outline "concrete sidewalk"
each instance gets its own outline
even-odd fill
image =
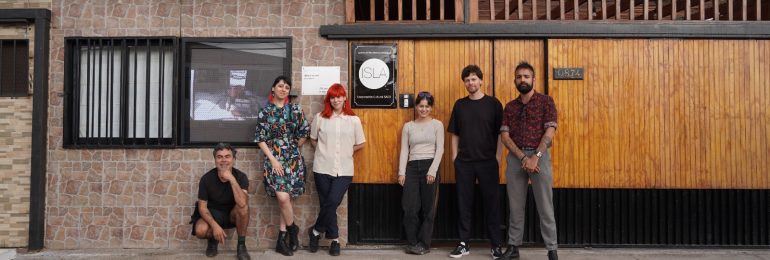
[[[753,250],[749,249],[626,249],[579,249],[569,248],[559,250],[560,259],[573,260],[591,259],[600,260],[625,260],[668,259],[709,260],[713,259],[748,260],[770,260],[770,249]],[[130,249],[108,250],[50,250],[33,253],[16,254],[16,259],[176,259],[180,260],[209,259],[235,259],[235,251],[221,251],[216,258],[208,258],[203,255],[203,248],[199,250],[184,251],[180,250],[134,250]],[[448,257],[451,248],[433,248],[429,254],[420,256],[404,254],[402,250],[397,247],[375,249],[343,249],[341,257],[332,257],[325,251],[311,253],[305,250],[300,250],[291,257],[285,257],[272,250],[254,250],[250,251],[252,259],[289,259],[338,260],[345,259],[368,260],[380,259],[395,260],[399,259],[440,260],[453,259]],[[547,259],[546,250],[539,248],[522,248],[520,260],[531,259]],[[471,254],[459,259],[466,260],[490,260],[491,256],[487,250],[471,248]]]

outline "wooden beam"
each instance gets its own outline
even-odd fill
[[[574,5],[573,10],[573,16],[574,20],[579,20],[579,11],[580,1],[573,1]]]
[[[672,16],[672,20],[675,20],[674,13],[677,13],[683,10],[689,10],[691,6],[689,5],[692,3],[691,0],[679,0],[673,1],[670,4],[663,7],[662,17],[665,17],[670,15]],[[689,11],[687,11],[686,19],[689,20]]]
[[[630,0],[626,0],[620,1],[621,0],[616,0],[608,9],[607,7],[607,12],[606,17],[609,18],[613,18],[613,17],[617,19],[619,15],[628,10],[629,10],[630,6]],[[606,15],[602,13],[601,14],[597,14],[597,16],[601,16],[603,17]],[[620,5],[618,5],[618,2],[620,2]]]
[[[388,21],[389,19],[389,2],[390,1],[386,0],[384,2],[384,21]]]
[[[607,19],[606,15],[607,11],[607,5],[606,1],[608,0],[602,0],[602,6],[600,11],[597,15],[598,17],[601,13],[602,17],[602,20],[606,20]]]
[[[577,7],[587,2],[589,0],[566,0],[566,4],[564,0],[560,0],[560,6],[558,7],[554,7],[550,12],[546,11],[546,13],[550,13],[550,18],[554,18],[558,17],[559,19],[563,19],[564,14],[571,12]],[[541,20],[546,18],[546,15],[542,15],[537,18]],[[565,7],[562,11],[561,6]],[[597,16],[599,16],[598,13]]]
[[[469,23],[476,23],[479,21],[478,6],[478,1],[469,1]]]
[[[533,20],[537,20],[537,0],[531,0],[532,19]],[[551,0],[547,0],[545,1],[549,1]]]
[[[546,20],[551,20],[551,0],[546,0],[546,9],[544,13],[546,14]],[[606,0],[602,0],[604,1]]]
[[[709,14],[716,15],[721,15],[720,11],[718,10],[724,10],[728,8],[728,2],[726,2],[719,5],[716,5],[716,4],[705,10],[706,16],[706,17],[710,17],[708,16]],[[713,20],[719,20],[719,17],[717,17],[711,16],[715,19]],[[714,1],[715,4],[718,1]]]
[[[455,0],[455,22],[465,22],[464,19],[464,1],[462,0]]]
[[[417,12],[416,1],[418,0],[412,0],[412,11],[411,9],[412,16],[412,20],[415,21],[417,20],[416,14],[417,16]],[[472,2],[474,2],[473,0]]]
[[[657,11],[657,20],[662,20],[663,18],[662,11],[663,11],[662,7],[663,3],[662,0],[658,0],[657,3],[656,7]],[[674,2],[673,0],[672,2]]]
[[[643,12],[642,17],[643,15],[643,20],[649,20],[649,0],[643,0]],[[638,17],[637,18],[638,20]]]
[[[426,8],[426,19],[424,20],[428,21],[431,20],[431,9],[430,0],[425,0]]]
[[[593,0],[589,0],[588,2],[587,0],[587,12],[588,20],[593,20]]]
[[[495,19],[496,14],[495,13],[495,0],[489,0],[489,8],[490,20],[494,21]]]
[[[370,21],[375,21],[375,0],[370,0]]]
[[[441,0],[443,1],[440,1],[440,16],[439,14],[440,21],[444,21],[445,19],[445,1]]]
[[[699,14],[700,19],[698,20],[705,20],[705,0],[700,0],[699,9],[699,11],[700,15]]]
[[[355,23],[355,5],[354,0],[346,0],[345,3],[346,14],[345,19],[346,23]]]
[[[403,19],[403,0],[398,0],[398,21],[402,21]]]
[[[505,20],[509,20],[510,18],[510,1],[512,0],[505,0],[505,13],[504,18]]]

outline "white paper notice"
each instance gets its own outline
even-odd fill
[[[302,66],[302,95],[325,95],[328,89],[332,84],[340,82],[340,66]]]

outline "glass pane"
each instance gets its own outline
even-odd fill
[[[266,42],[254,41],[246,42],[242,41],[228,42],[198,42],[188,44],[187,51],[188,58],[187,77],[190,96],[189,131],[189,142],[224,142],[245,143],[252,142],[256,123],[256,117],[260,109],[266,105],[272,82],[276,77],[285,73],[284,69],[288,63],[287,44],[286,40]]]
[[[150,51],[149,76],[147,72],[147,47],[133,47],[129,53],[128,88],[128,138],[145,138],[149,130],[149,138],[158,138],[160,116],[162,112],[163,122],[162,138],[171,138],[172,132],[173,66],[173,50],[169,47],[164,47],[163,56],[161,61],[161,52],[158,47],[152,46]],[[163,100],[163,111],[159,109],[161,96]],[[161,63],[163,64],[162,75],[160,68]],[[147,105],[149,97],[149,108]],[[149,120],[147,117],[149,112]]]
[[[111,137],[119,137],[120,131],[120,110],[121,102],[120,98],[121,52],[118,48],[111,51],[108,46],[103,48],[97,47],[82,47],[80,53],[79,116],[79,137],[84,138]]]

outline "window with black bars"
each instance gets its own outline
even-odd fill
[[[29,45],[27,40],[11,39],[13,40],[0,40],[0,97],[21,97],[28,96],[29,90]]]
[[[65,107],[64,146],[71,147],[161,147],[173,146],[174,142],[175,107],[177,50],[177,40],[173,38],[67,38],[65,48]]]

